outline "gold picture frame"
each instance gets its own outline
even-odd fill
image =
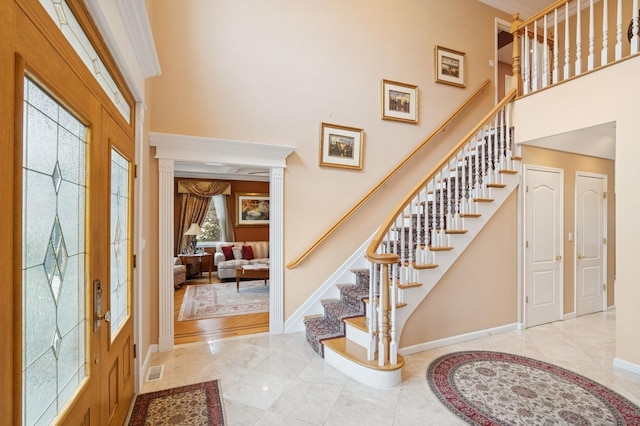
[[[255,193],[235,192],[236,210],[236,227],[244,227],[267,226],[269,225],[269,205],[270,199],[269,194],[263,193]]]
[[[399,121],[416,124],[418,123],[418,87],[414,85],[383,79],[382,82],[382,119]]]
[[[466,54],[461,52],[439,46],[435,46],[435,68],[436,82],[439,83],[451,85],[458,87],[466,88]]]
[[[363,129],[332,124],[322,123],[321,127],[320,148],[320,160],[319,165],[325,167],[332,167],[358,170],[362,170],[362,165],[364,142],[364,133]]]

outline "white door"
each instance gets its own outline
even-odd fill
[[[525,284],[525,322],[527,327],[560,320],[562,316],[562,244],[563,226],[562,222],[563,178],[563,170],[555,169],[525,166]]]
[[[576,312],[578,316],[602,311],[605,304],[604,293],[604,286],[606,282],[605,262],[606,204],[605,194],[606,190],[606,176],[578,172],[576,176],[576,280]]]

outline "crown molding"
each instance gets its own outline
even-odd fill
[[[116,2],[120,15],[135,51],[144,76],[146,78],[159,75],[161,71],[152,32],[146,7],[144,0],[117,0]]]
[[[204,137],[149,132],[149,144],[157,148],[155,158],[162,159],[169,159],[182,162],[207,163],[214,165],[235,165],[265,167],[286,167],[286,158],[295,151],[295,147],[290,146],[251,142],[228,140]]]
[[[132,92],[137,102],[144,102],[144,79],[161,73],[159,62],[144,0],[118,0],[114,1],[98,0],[84,0],[85,5]]]

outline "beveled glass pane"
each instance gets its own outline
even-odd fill
[[[129,241],[128,216],[130,199],[129,194],[128,180],[130,171],[130,165],[127,159],[112,149],[111,162],[111,219],[110,223],[111,249],[111,277],[110,302],[112,319],[111,324],[112,339],[116,337],[116,332],[127,319],[129,303]]]
[[[50,347],[46,352],[35,361],[26,371],[24,387],[29,390],[25,392],[24,411],[23,415],[27,425],[36,424],[45,413],[50,406],[56,402],[57,394],[57,361]]]
[[[64,126],[46,117],[35,108],[36,104],[57,120],[62,107],[26,78],[26,109],[31,112],[24,115],[24,143],[27,147],[23,165],[22,253],[23,263],[22,301],[23,395],[23,423],[28,425],[49,424],[72,398],[85,375],[86,368],[85,271],[84,214],[85,210],[86,144],[64,128],[71,128],[78,134],[88,134],[82,124],[69,114],[64,115]]]
[[[57,157],[56,153],[57,147],[57,124],[51,119],[35,108],[30,104],[26,113],[28,122],[32,124],[28,128],[24,136],[26,139],[26,154],[25,156],[26,168],[51,176],[55,166]],[[49,183],[51,186],[51,179]]]
[[[25,336],[23,352],[23,368],[27,368],[38,358],[51,348],[51,344],[55,329],[56,308],[47,279],[42,266],[37,266],[26,270],[25,278],[28,285],[23,290],[23,328]]]
[[[23,202],[25,204],[23,214],[23,267],[28,268],[33,266],[42,264],[45,255],[55,218],[56,210],[49,207],[56,204],[56,198],[54,189],[51,183],[51,177],[27,170],[23,173],[24,179]]]

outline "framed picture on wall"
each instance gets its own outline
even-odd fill
[[[414,123],[418,123],[418,90],[417,86],[407,84],[388,80],[382,80],[382,118],[386,120],[393,120]]]
[[[435,66],[436,82],[461,87],[466,87],[466,55],[467,54],[439,46],[435,46]]]
[[[268,194],[258,193],[239,193],[235,193],[236,205],[236,226],[240,227],[243,226],[265,226],[269,225],[269,198]]]
[[[356,128],[324,123],[322,123],[321,128],[320,155],[320,166],[362,170],[362,165],[364,137],[363,129]]]

